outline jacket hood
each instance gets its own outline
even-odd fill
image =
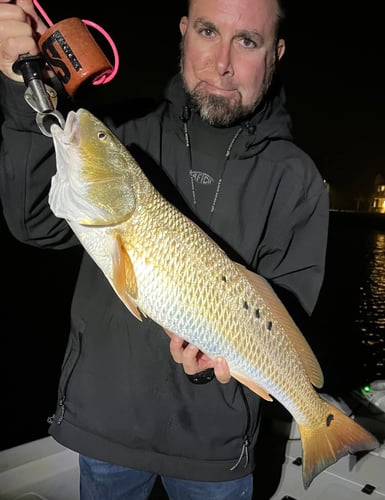
[[[187,125],[189,132],[193,137],[195,131],[199,129],[199,147],[205,149],[205,145],[209,148],[218,143],[220,137],[231,146],[231,157],[240,159],[254,156],[264,150],[271,141],[280,140],[292,140],[291,119],[286,107],[284,90],[280,82],[274,81],[264,99],[252,115],[238,124],[225,128],[219,128],[213,127],[200,118],[199,114],[189,105],[189,98],[184,88],[181,76],[176,74],[170,81],[165,91],[165,98],[168,102],[170,107],[170,113],[176,118],[175,123],[180,123],[181,134],[185,136],[187,131],[182,128]],[[215,134],[215,141],[212,140]],[[196,148],[196,143],[192,142]]]

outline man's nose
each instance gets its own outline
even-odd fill
[[[229,75],[233,75],[234,71],[232,61],[232,54],[231,45],[223,43],[217,47],[216,58],[216,65],[218,73],[223,76],[228,74]]]

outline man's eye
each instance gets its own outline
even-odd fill
[[[203,28],[200,32],[202,35],[208,38],[213,37],[215,33],[214,32],[212,29],[208,28]]]
[[[252,40],[247,38],[243,38],[241,41],[241,44],[246,48],[254,48],[258,45]]]

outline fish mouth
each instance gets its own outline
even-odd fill
[[[81,110],[75,111],[71,110],[68,114],[66,118],[64,128],[61,128],[59,125],[55,124],[52,125],[51,130],[52,136],[54,140],[63,144],[64,145],[69,145],[72,143],[78,144],[78,138],[76,134],[79,127],[79,114]]]
[[[65,124],[63,129],[58,125],[54,124],[51,128],[52,139],[53,139],[56,157],[57,173],[61,176],[67,177],[66,169],[63,169],[62,165],[67,165],[70,157],[71,151],[75,149],[80,143],[80,118],[79,116],[80,112],[70,111],[66,118]]]
[[[78,113],[80,113],[80,109],[76,112],[71,110],[68,114],[64,129],[64,133],[70,135],[73,130],[77,128],[79,122],[79,118]]]

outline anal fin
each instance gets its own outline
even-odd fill
[[[266,391],[251,380],[239,374],[235,373],[232,372],[231,374],[234,378],[247,387],[253,392],[265,400],[270,402],[274,400],[273,399]]]

